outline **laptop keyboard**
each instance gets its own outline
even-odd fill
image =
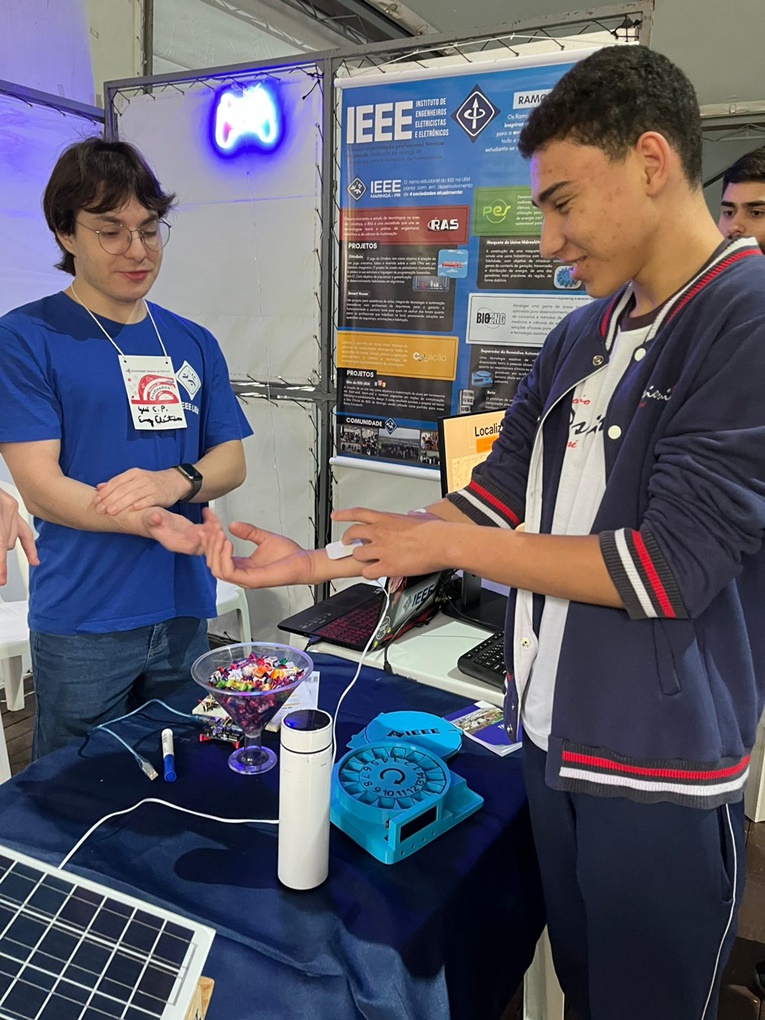
[[[348,646],[352,648],[363,649],[376,628],[380,616],[381,598],[351,610],[341,617],[319,628],[315,632],[316,637]]]
[[[503,688],[506,674],[504,659],[504,635],[501,631],[491,635],[483,641],[462,655],[458,660],[458,667],[463,673],[499,688]]]

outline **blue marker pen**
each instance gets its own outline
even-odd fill
[[[173,733],[169,727],[162,731],[162,746],[164,773],[164,779],[168,782],[172,782],[176,780]]]

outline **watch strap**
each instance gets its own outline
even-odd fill
[[[194,498],[201,489],[203,482],[203,477],[193,464],[183,463],[184,464],[174,465],[175,469],[181,473],[187,480],[191,487],[189,492],[178,500],[178,502],[186,502]]]

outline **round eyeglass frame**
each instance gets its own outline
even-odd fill
[[[158,220],[150,225],[132,230],[123,224],[114,224],[114,228],[119,227],[123,243],[127,236],[127,242],[117,249],[108,248],[101,234],[109,232],[91,227],[79,221],[74,221],[80,226],[96,234],[100,245],[106,253],[114,255],[125,254],[130,248],[133,241],[133,235],[137,234],[146,251],[160,251],[166,246],[170,238],[171,225],[166,220]],[[153,227],[157,227],[157,244],[147,242],[146,232]]]

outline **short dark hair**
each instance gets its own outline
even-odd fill
[[[564,75],[531,113],[519,137],[519,152],[527,159],[551,142],[566,140],[599,148],[612,160],[622,160],[644,132],[651,131],[661,133],[680,156],[684,175],[693,188],[702,184],[702,148],[700,111],[695,90],[686,75],[665,56],[640,45],[617,45],[603,48],[577,63]]]
[[[47,223],[56,238],[63,257],[55,267],[75,276],[75,258],[59,243],[58,234],[70,235],[74,232],[76,216],[81,209],[94,213],[103,213],[120,208],[134,197],[143,206],[163,218],[173,205],[175,194],[163,192],[158,180],[138,150],[128,142],[106,141],[98,137],[92,137],[67,147],[57,161],[43,195],[43,210]]]
[[[724,192],[728,185],[749,182],[765,182],[765,147],[761,147],[744,155],[734,162],[725,172],[722,179]]]

